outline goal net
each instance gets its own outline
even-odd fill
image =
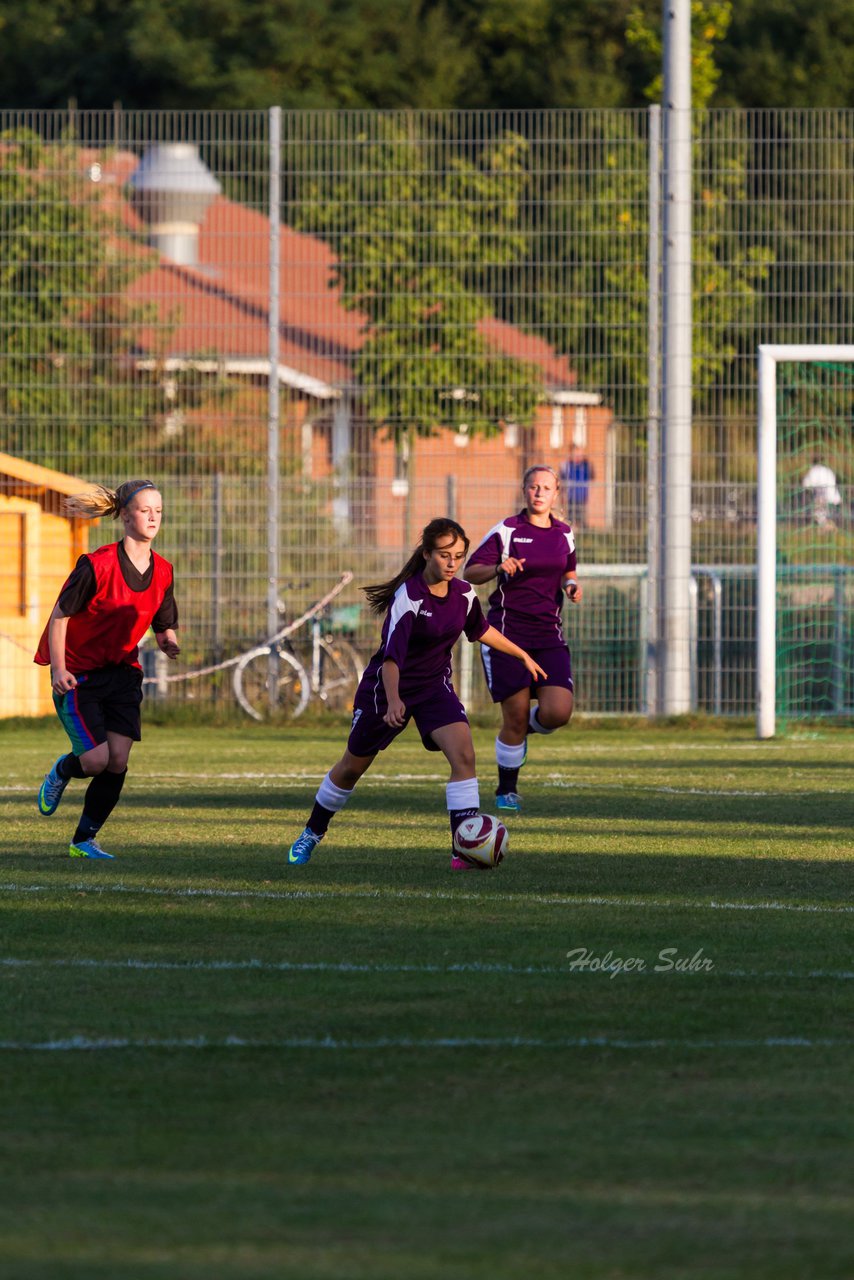
[[[854,715],[854,375],[854,346],[792,346],[759,347],[759,458],[757,572],[757,736],[770,737],[790,720]]]

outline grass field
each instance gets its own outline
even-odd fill
[[[65,745],[58,726],[0,729],[7,775],[0,795],[2,1159],[0,1171],[0,1274],[4,1280],[202,1280],[442,1280],[750,1278],[832,1280],[851,1277],[852,856],[854,733],[823,731],[759,745],[748,729],[599,730],[582,725],[534,744],[522,778],[526,812],[511,822],[511,854],[495,873],[449,874],[442,760],[424,753],[411,729],[378,763],[307,868],[287,868],[282,851],[301,828],[318,781],[341,748],[345,727],[146,729],[120,807],[101,836],[116,863],[84,863],[65,858],[83,787],[74,782],[53,819],[40,819],[33,800],[43,772]],[[490,809],[493,732],[477,730],[484,809]],[[601,962],[632,961],[632,971],[571,967],[579,948]]]

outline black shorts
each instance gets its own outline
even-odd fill
[[[62,696],[54,693],[53,700],[57,713],[71,741],[73,753],[78,756],[106,742],[108,731],[117,733],[136,741],[141,741],[142,670],[123,664],[77,674],[77,687]]]

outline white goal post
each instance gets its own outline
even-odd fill
[[[776,607],[777,583],[777,366],[784,362],[820,362],[827,361],[854,362],[854,345],[764,344],[758,347],[758,482],[757,505],[757,735],[759,739],[773,738],[776,726]]]

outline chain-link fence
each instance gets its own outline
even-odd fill
[[[456,515],[475,542],[520,503],[520,474],[535,460],[563,469],[565,505],[576,531],[586,602],[567,616],[581,711],[633,713],[647,708],[648,427],[656,415],[654,352],[658,333],[657,121],[652,111],[326,113],[3,112],[0,120],[0,548],[8,571],[0,600],[1,714],[45,710],[46,678],[32,675],[28,655],[87,531],[62,518],[60,497],[87,482],[152,477],[164,492],[166,515],[158,548],[175,562],[186,670],[229,660],[272,632],[278,598],[284,619],[297,616],[350,569],[356,575],[323,621],[368,654],[376,636],[357,587],[392,575],[432,516]],[[747,714],[755,701],[755,355],[758,342],[843,342],[854,330],[854,113],[720,111],[696,115],[694,150],[694,228],[693,695],[699,709]],[[849,431],[834,459],[841,499],[833,533],[841,563],[851,562],[852,455]],[[159,695],[208,703],[232,698],[228,672],[159,687]],[[94,546],[115,536],[103,523],[88,533]],[[486,705],[483,683],[474,673],[471,705]]]

